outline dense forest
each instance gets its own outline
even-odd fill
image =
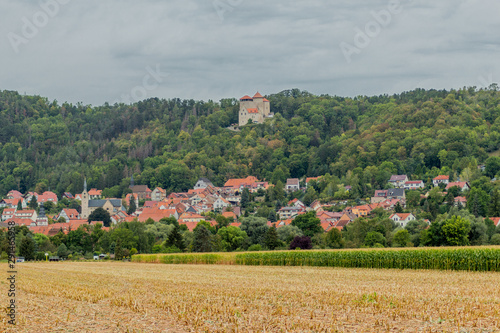
[[[496,84],[487,89],[465,88],[458,90],[429,90],[419,89],[395,95],[347,98],[324,95],[319,96],[295,89],[266,96],[271,101],[271,111],[276,115],[262,124],[247,125],[236,131],[226,128],[238,121],[239,100],[225,99],[219,102],[153,98],[130,105],[121,104],[97,106],[52,102],[40,96],[24,96],[12,91],[0,91],[0,196],[12,189],[42,191],[49,188],[60,195],[65,191],[76,193],[82,191],[84,176],[90,186],[105,190],[105,196],[121,197],[133,174],[136,183],[162,187],[170,191],[183,191],[191,188],[200,176],[207,177],[220,186],[229,178],[251,175],[275,183],[290,177],[316,176],[330,174],[334,182],[352,186],[352,197],[368,197],[376,189],[385,188],[391,174],[406,174],[413,179],[422,179],[426,182],[432,177],[445,172],[455,179],[478,181],[484,176],[477,172],[477,164],[487,164],[486,176],[493,178],[500,169],[500,158],[496,156],[500,146],[500,93]],[[333,187],[319,190],[332,192],[331,197],[337,189]]]

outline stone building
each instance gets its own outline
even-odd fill
[[[265,118],[272,117],[270,110],[270,102],[259,93],[258,92],[252,97],[246,95],[240,99],[239,124],[241,126],[248,124],[250,119],[253,123],[264,123]]]
[[[120,211],[124,210],[123,204],[121,199],[107,199],[91,200],[88,192],[87,191],[87,184],[85,179],[84,184],[84,188],[81,197],[81,212],[80,219],[88,219],[89,215],[97,208],[102,208],[108,212],[112,216]]]

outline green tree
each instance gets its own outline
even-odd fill
[[[334,227],[335,228],[331,228],[328,232],[324,234],[324,238],[326,246],[333,249],[343,248],[344,246],[344,240],[341,231]]]
[[[495,217],[499,217],[500,215],[500,192],[497,188],[491,193],[490,197],[490,201],[488,207],[488,216]]]
[[[34,210],[38,208],[38,204],[37,199],[35,195],[32,195],[32,196],[30,200],[28,205],[30,209]]]
[[[468,236],[471,229],[471,225],[469,221],[462,218],[458,216],[453,216],[452,218],[445,221],[442,227],[442,231],[444,236],[446,240],[447,245],[454,246],[458,246],[469,245],[469,241]]]
[[[247,208],[251,200],[251,195],[248,188],[245,187],[242,192],[241,195],[241,199],[240,204],[242,208]]]
[[[122,246],[122,240],[123,239],[119,238],[116,240],[116,244],[114,248],[115,260],[121,260],[124,256],[124,250]]]
[[[17,209],[18,211],[23,210],[22,204],[22,200],[20,199],[19,198],[17,205]]]
[[[109,212],[108,212],[104,209],[100,207],[96,209],[89,215],[88,220],[89,223],[93,221],[99,221],[103,222],[104,227],[109,227],[111,223],[111,220]]]
[[[233,251],[241,247],[247,237],[247,235],[245,232],[234,226],[223,227],[217,231],[217,235],[220,236],[222,250],[228,252]]]
[[[20,245],[19,252],[19,256],[24,257],[26,261],[27,260],[33,260],[35,257],[35,242],[32,237],[29,235],[24,237],[23,237]]]
[[[380,244],[383,248],[384,247],[386,243],[386,239],[382,233],[374,231],[371,231],[366,234],[364,241],[364,245],[368,247],[380,247]]]
[[[249,216],[250,217],[245,217],[241,219],[242,223],[240,227],[241,230],[246,232],[248,236],[248,241],[252,244],[257,244],[264,245],[265,236],[269,227],[268,227],[267,223],[267,219],[259,217]]]
[[[186,247],[182,236],[180,232],[180,226],[178,225],[174,227],[174,228],[170,233],[166,241],[166,246],[169,247],[175,247],[182,251],[184,251]]]
[[[310,211],[310,212],[298,216],[292,221],[292,225],[297,227],[301,229],[305,236],[311,237],[318,233],[324,232],[323,228],[321,227],[321,223],[320,219],[316,217],[316,211]]]
[[[65,244],[63,242],[57,249],[57,256],[59,256],[61,258],[67,258],[68,254],[68,250]]]
[[[280,240],[288,245],[295,237],[304,235],[301,229],[295,226],[291,225],[285,225],[277,229],[277,232]]]
[[[127,214],[131,215],[131,214],[135,213],[135,212],[137,209],[134,196],[132,195],[131,194],[129,201],[129,208],[128,206]]]
[[[399,201],[398,201],[394,208],[395,213],[403,213],[403,208],[400,203]]]
[[[279,238],[276,227],[275,226],[271,226],[267,231],[264,240],[264,244],[268,249],[273,250],[278,247],[282,245],[282,243],[279,239]]]
[[[405,247],[409,246],[410,242],[410,233],[405,229],[400,229],[395,233],[392,241],[392,245],[396,247]]]
[[[211,232],[203,225],[197,225],[194,231],[194,237],[192,247],[192,252],[213,252],[213,236]]]

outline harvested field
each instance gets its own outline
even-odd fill
[[[500,332],[500,273],[484,272],[356,269],[311,267],[286,267],[207,265],[170,265],[102,262],[76,263],[59,263],[17,264],[20,273],[18,282],[19,324],[15,329],[9,329],[4,315],[0,324],[0,331],[24,332],[310,332]],[[6,295],[7,283],[1,280],[1,295]]]

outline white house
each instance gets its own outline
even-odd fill
[[[408,222],[416,220],[415,216],[411,213],[395,213],[390,216],[390,219],[394,221],[398,226],[404,227],[406,226]]]
[[[449,176],[443,175],[439,175],[433,179],[433,184],[436,188],[437,185],[438,187],[440,183],[443,183],[447,185],[449,182]]]
[[[421,180],[417,180],[419,181],[406,181],[404,185],[404,189],[407,190],[413,190],[423,188],[425,187],[424,182]]]
[[[287,182],[285,186],[285,189],[290,192],[298,191],[300,188],[299,178],[290,178],[286,180],[288,181]]]

